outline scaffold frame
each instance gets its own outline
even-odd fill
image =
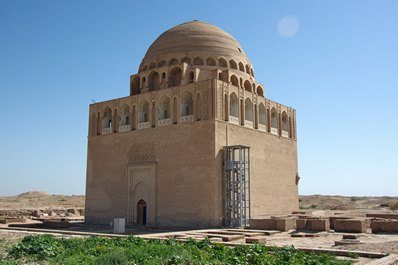
[[[250,147],[241,145],[235,145],[233,146],[225,146],[223,151],[224,155],[223,171],[224,197],[224,225],[227,227],[245,227],[249,225],[250,215]]]

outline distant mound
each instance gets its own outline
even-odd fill
[[[355,209],[370,210],[384,210],[388,211],[390,205],[398,201],[398,197],[382,196],[350,196],[328,195],[300,195],[300,209],[310,209],[333,210],[351,210]]]
[[[61,209],[77,209],[84,208],[85,199],[85,195],[53,195],[43,191],[28,191],[18,195],[10,196],[0,196],[0,217],[2,214],[1,210],[17,210],[15,211],[23,210],[27,210],[31,211],[36,210]]]
[[[28,191],[30,192],[25,192],[18,195],[16,196],[19,197],[35,197],[46,196],[50,196],[50,194],[46,192],[40,191]]]

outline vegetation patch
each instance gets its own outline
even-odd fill
[[[334,256],[323,254],[314,254],[302,252],[291,247],[281,248],[275,248],[262,245],[251,245],[232,247],[217,244],[213,244],[208,241],[196,241],[180,242],[173,240],[147,241],[133,236],[123,238],[107,238],[101,237],[79,238],[58,238],[48,235],[39,236],[28,236],[18,243],[11,247],[6,258],[0,264],[42,263],[49,264],[165,264],[169,265],[176,264],[251,264],[287,264],[291,265],[306,264],[325,264],[336,265],[351,264],[350,261],[339,260]]]
[[[398,201],[396,201],[392,203],[391,202],[390,206],[389,206],[392,211],[397,211],[398,209]]]

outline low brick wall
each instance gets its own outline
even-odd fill
[[[321,219],[317,218],[319,219],[300,219],[296,220],[296,229],[298,230],[317,231],[330,231],[330,224],[329,219]]]
[[[285,231],[294,230],[296,227],[296,219],[294,218],[268,218],[266,219],[251,219],[250,222],[250,228],[253,229],[274,230]]]
[[[277,230],[283,231],[287,231],[296,229],[296,219],[294,218],[286,218],[282,219],[277,219]]]
[[[372,220],[371,223],[372,233],[386,232],[393,233],[398,233],[398,220]]]
[[[367,217],[379,218],[386,219],[394,219],[398,220],[398,214],[390,214],[374,213],[367,213],[366,216]]]
[[[367,220],[363,219],[336,219],[338,220],[334,220],[334,228],[335,232],[339,232],[358,233],[366,233],[368,227],[367,226]]]
[[[352,219],[351,217],[335,216],[331,216],[329,217],[330,229],[334,230],[334,224],[335,220],[343,220]]]
[[[277,227],[276,224],[277,219],[250,219],[250,228],[253,229],[273,230],[277,230],[276,227]]]

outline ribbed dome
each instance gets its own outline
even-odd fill
[[[152,61],[167,60],[173,57],[180,58],[184,56],[213,56],[217,58],[221,56],[228,58],[232,58],[245,64],[250,63],[238,42],[231,35],[219,28],[211,24],[195,20],[190,22],[184,23],[167,30],[156,39],[149,48],[142,61],[141,65],[151,63]]]

